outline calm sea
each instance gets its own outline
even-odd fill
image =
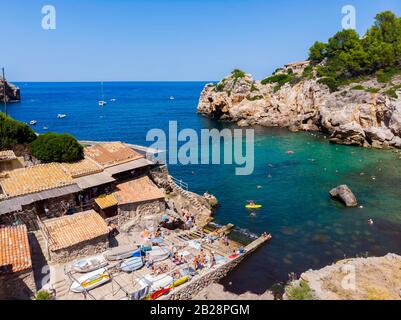
[[[221,204],[214,217],[218,223],[232,222],[238,227],[257,233],[267,231],[272,233],[274,239],[250,257],[223,281],[227,289],[237,293],[246,291],[261,292],[278,282],[286,281],[290,272],[300,273],[310,268],[320,268],[338,259],[366,255],[383,255],[389,252],[401,253],[401,169],[399,155],[389,151],[370,150],[329,144],[323,136],[306,133],[291,133],[282,129],[256,128],[255,145],[255,170],[251,176],[235,176],[233,165],[206,165],[170,166],[171,173],[189,184],[191,190],[202,193],[207,190],[218,197]],[[179,129],[192,128],[198,131],[203,128],[223,128],[228,126],[195,114],[199,95],[205,83],[197,82],[116,82],[104,84],[104,99],[110,102],[102,109],[96,103],[102,96],[100,83],[19,83],[23,102],[9,105],[9,112],[12,117],[25,122],[35,119],[39,123],[34,127],[37,132],[53,131],[71,133],[79,139],[102,140],[120,140],[128,142],[149,145],[145,140],[147,130],[154,128],[168,129],[168,120],[178,121]],[[363,208],[348,209],[329,198],[328,192],[331,188],[344,183],[348,184],[354,192]],[[254,199],[264,207],[252,213],[243,207],[248,199]],[[65,119],[56,119],[58,113],[68,115]],[[367,225],[368,218],[374,219],[374,225]],[[293,150],[294,154],[288,155],[287,150]]]

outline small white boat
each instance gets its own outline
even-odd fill
[[[108,263],[102,255],[98,255],[100,256],[89,257],[78,260],[74,262],[72,266],[74,270],[78,272],[85,273],[93,271],[101,268],[106,266]]]
[[[44,125],[43,130],[48,130],[48,128],[49,127],[45,126]]]
[[[155,276],[150,275],[152,274],[148,274],[144,276],[138,279],[137,278],[137,283],[143,288],[151,285],[151,289],[155,291],[160,289],[165,288],[173,284],[174,280],[175,279],[171,276],[167,274],[163,274]]]
[[[147,254],[149,257],[153,262],[157,262],[165,260],[169,258],[171,253],[169,249],[167,247],[163,246],[152,246],[152,250],[148,251]]]
[[[143,258],[141,257],[133,257],[123,261],[120,266],[121,270],[126,272],[130,272],[135,271],[143,267],[144,263],[143,262]]]
[[[134,253],[134,252],[138,250],[138,245],[134,244],[136,245],[130,245],[122,246],[111,249],[107,251],[103,254],[104,258],[108,260],[109,261],[116,261],[125,259],[131,257]]]
[[[67,116],[64,114],[58,114],[57,117],[59,119],[65,118]]]
[[[88,273],[78,278],[77,281],[73,282],[70,288],[71,291],[74,292],[78,293],[91,290],[101,285],[110,281],[111,280],[110,276],[107,272],[107,268],[102,268]]]
[[[110,99],[111,102],[115,102],[116,100],[117,99],[114,98]]]
[[[35,120],[31,120],[29,123],[29,125],[36,125],[37,123],[37,121]]]
[[[99,100],[101,101],[98,101],[98,105],[102,107],[103,106],[107,104],[107,102],[103,100]]]
[[[170,96],[169,100],[170,99],[171,100],[175,100],[175,97],[174,96]]]

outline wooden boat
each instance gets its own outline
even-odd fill
[[[125,271],[126,272],[131,272],[139,269],[143,267],[144,264],[141,256],[137,257],[134,257],[127,259],[122,262],[120,266],[121,270]]]
[[[107,272],[107,268],[102,268],[88,273],[82,276],[72,283],[70,290],[77,293],[83,292],[86,290],[88,291],[93,289],[101,285],[110,281],[111,280],[110,276]]]
[[[153,262],[157,262],[165,260],[170,257],[170,251],[167,247],[163,246],[152,246],[152,250],[147,252],[147,254]]]
[[[116,261],[125,259],[131,257],[134,253],[134,252],[138,250],[138,245],[134,244],[136,245],[129,245],[117,247],[107,251],[103,254],[104,258],[109,261]]]
[[[86,258],[81,259],[74,262],[72,266],[74,270],[78,272],[85,273],[93,271],[101,268],[106,266],[108,263],[101,254],[100,256],[97,256]]]

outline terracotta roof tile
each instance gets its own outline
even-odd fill
[[[126,204],[139,202],[160,199],[165,197],[164,192],[157,187],[147,176],[145,176],[140,178],[123,183],[117,185],[115,194],[119,204]]]
[[[99,237],[100,236],[108,234],[108,228],[104,220],[98,213],[93,210],[82,212],[71,215],[44,221],[44,224],[50,236],[51,240],[49,246],[51,251],[67,248],[76,244]]]
[[[0,228],[0,273],[10,273],[22,271],[29,269],[32,267],[31,255],[29,242],[28,237],[27,229],[25,225],[20,225],[16,226],[12,226],[8,227]]]
[[[0,185],[4,193],[7,197],[11,197],[33,193],[45,190],[57,188],[63,186],[70,185],[73,183],[73,179],[69,175],[65,173],[61,165],[57,163],[52,163],[48,164],[43,164],[25,168],[18,169],[10,171],[3,175],[0,175]]]
[[[144,155],[142,155],[120,142],[109,142],[105,143],[100,143],[84,149],[84,152],[87,157],[89,157],[99,164],[104,168],[118,164],[142,158],[144,158]]]
[[[15,154],[12,150],[7,150],[5,151],[0,151],[0,161],[8,160],[12,160],[17,159],[16,155]]]
[[[74,163],[61,163],[61,165],[65,172],[73,178],[77,178],[88,175],[93,174],[99,173],[103,171],[103,169],[91,159],[86,158],[82,160]]]

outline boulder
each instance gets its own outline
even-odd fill
[[[341,185],[335,188],[334,188],[329,192],[330,194],[333,198],[341,200],[348,207],[353,207],[357,206],[357,200],[355,196],[348,186],[346,185]]]

